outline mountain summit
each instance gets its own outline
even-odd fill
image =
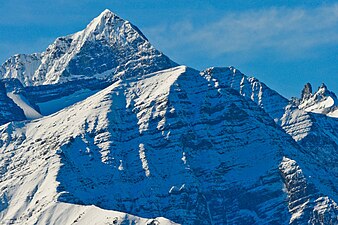
[[[97,17],[90,22],[85,29],[74,34],[58,38],[42,54],[24,55],[16,55],[5,62],[0,69],[0,76],[3,78],[18,78],[25,86],[62,83],[74,80],[93,78],[112,80],[118,78],[129,77],[154,72],[160,70],[169,68],[178,65],[153,47],[139,29],[127,21],[117,16],[109,10],[105,10]]]

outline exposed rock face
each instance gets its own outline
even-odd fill
[[[213,67],[206,70],[201,73],[216,86],[220,85],[226,85],[239,92],[240,94],[253,101],[262,108],[274,119],[276,123],[280,123],[279,119],[283,116],[285,107],[288,103],[288,100],[273,90],[268,87],[257,79],[253,77],[248,77],[243,74],[238,70],[232,67],[228,67],[222,68]]]
[[[312,88],[310,84],[306,84],[302,93],[302,99],[295,98],[289,102],[280,95],[269,88],[263,83],[254,78],[248,78],[235,69],[230,68],[212,68],[201,73],[216,87],[221,83],[232,88],[242,95],[248,97],[269,114],[297,143],[301,146],[302,150],[294,156],[306,168],[308,175],[312,177],[320,191],[325,193],[332,197],[337,201],[338,191],[338,168],[337,164],[338,146],[338,121],[334,114],[338,102],[335,94],[327,89],[326,85],[322,84],[315,93],[312,93]]]
[[[337,201],[338,191],[338,166],[336,162],[338,153],[338,119],[327,113],[328,112],[336,107],[337,100],[334,93],[329,91],[325,85],[321,85],[315,93],[311,94],[307,91],[303,91],[303,93],[308,93],[307,97],[297,101],[291,102],[286,108],[285,114],[283,116],[281,125],[283,129],[295,139],[304,149],[306,153],[304,162],[307,162],[308,166],[315,181],[317,186]]]
[[[301,97],[302,101],[305,101],[309,99],[312,95],[312,87],[310,83],[307,83],[304,87],[303,91],[302,89]]]
[[[290,224],[338,224],[338,205],[333,200],[326,196],[322,196],[316,189],[313,184],[309,183],[308,182],[297,162],[288,158],[284,158],[279,167],[283,177],[285,181],[286,190],[288,194],[289,210],[292,215],[290,220]]]
[[[295,139],[300,146],[302,146],[306,154],[304,156],[304,163],[308,164],[309,169],[312,170],[311,174],[317,182],[316,186],[320,186],[323,190],[337,201],[338,185],[338,167],[336,161],[338,160],[337,156],[338,150],[338,119],[325,116],[325,115],[310,113],[297,108],[292,109],[291,105],[287,110],[282,120],[282,128]]]
[[[71,95],[77,91],[85,89],[95,90],[99,91],[111,85],[113,83],[109,81],[103,81],[96,79],[88,79],[84,80],[71,81],[66,83],[34,86],[25,87],[26,94],[33,102],[37,103],[41,103],[50,101],[56,99]]]

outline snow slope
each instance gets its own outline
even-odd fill
[[[328,113],[327,116],[331,117],[338,118],[338,108]]]
[[[27,119],[31,120],[32,119],[36,119],[42,117],[42,115],[35,109],[34,108],[24,96],[20,94],[16,94],[13,92],[9,93],[7,93],[7,96],[14,101],[14,103],[18,106],[23,110],[25,115]]]
[[[68,224],[72,221],[84,224],[103,223],[101,218],[112,223],[116,217],[139,224],[150,224],[145,218],[153,218],[164,217],[181,224],[286,224],[314,220],[321,222],[329,215],[338,215],[335,202],[320,189],[309,193],[328,200],[320,203],[323,210],[316,210],[320,205],[309,205],[308,209],[317,211],[318,215],[306,214],[303,218],[296,215],[308,212],[299,209],[296,213],[284,203],[294,190],[285,191],[283,186],[295,177],[285,179],[280,175],[284,173],[285,166],[279,169],[285,155],[300,160],[299,148],[290,137],[283,132],[263,110],[228,87],[221,85],[216,88],[195,70],[182,66],[135,78],[121,80],[85,100],[52,115],[29,122],[10,123],[0,127],[1,148],[0,185],[2,203],[0,215],[3,221],[19,224]],[[303,163],[306,172],[313,176],[312,171],[307,169],[307,164]],[[334,224],[338,217],[330,217]],[[307,189],[309,184],[302,184],[302,188]],[[94,219],[91,215],[98,215]]]
[[[57,203],[49,208],[37,219],[38,223],[42,225],[47,224],[80,224],[101,225],[114,224],[118,225],[131,224],[171,225],[176,225],[176,223],[170,221],[162,217],[151,219],[143,218],[116,211],[106,210],[101,209],[95,206],[89,206],[77,205],[65,203]],[[34,219],[30,217],[30,221],[27,223],[33,223]]]

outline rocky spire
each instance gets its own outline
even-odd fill
[[[312,87],[310,83],[306,83],[302,91],[301,98],[303,100],[305,100],[309,99],[312,95]]]
[[[328,94],[326,93],[329,92],[327,87],[323,82],[319,87],[317,92],[324,94]]]
[[[323,83],[322,83],[319,88],[327,89],[327,86]]]

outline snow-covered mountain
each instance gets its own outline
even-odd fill
[[[16,78],[23,84],[27,85],[32,83],[31,79],[33,75],[38,69],[41,64],[41,54],[37,53],[29,55],[25,54],[19,54],[15,55],[10,58],[4,63],[2,65],[0,68],[0,74],[1,78]]]
[[[299,176],[299,167],[290,158],[301,159],[298,146],[288,135],[283,132],[263,110],[228,87],[220,85],[215,87],[197,71],[182,66],[136,78],[131,78],[119,81],[84,101],[50,116],[27,123],[10,123],[1,127],[1,159],[2,220],[20,224],[43,224],[47,221],[67,221],[77,218],[89,218],[93,210],[108,214],[118,215],[112,211],[119,211],[145,218],[164,217],[181,224],[286,224],[304,221],[337,221],[337,206],[334,200],[315,187],[308,191],[313,183]],[[287,207],[288,196],[300,196],[291,201]],[[117,224],[126,219],[116,215]],[[61,215],[65,210],[70,211],[65,219]],[[94,205],[99,208],[87,208],[83,205]],[[308,170],[310,176],[315,171]]]
[[[24,55],[16,55],[5,62],[0,70],[0,76],[4,78],[18,78],[25,86],[60,83],[69,81],[88,78],[109,79],[114,79],[115,77],[132,76],[140,74],[145,74],[172,67],[178,65],[153,47],[137,27],[119,17],[110,11],[106,9],[83,30],[74,34],[58,38],[42,54]]]
[[[83,30],[74,34],[57,38],[54,43],[47,48],[45,52],[28,55],[24,54],[17,54],[6,61],[0,68],[0,78],[14,78],[21,82],[25,88],[25,100],[20,96],[14,96],[14,100],[18,101],[18,106],[27,113],[29,119],[38,118],[41,114],[38,109],[36,112],[25,103],[30,102],[34,105],[39,105],[43,115],[48,115],[73,104],[108,86],[116,80],[146,74],[176,66],[178,65],[153,47],[139,29],[128,21],[124,20],[108,10],[105,10],[96,18]],[[9,93],[9,97],[13,96]]]
[[[337,163],[338,139],[338,120],[334,115],[337,97],[323,85],[315,94],[308,84],[303,91],[301,99],[288,100],[257,79],[246,76],[233,67],[223,68],[210,68],[200,72],[185,66],[179,66],[154,48],[136,27],[106,9],[101,15],[93,20],[83,31],[57,39],[43,54],[17,55],[6,61],[0,69],[1,80],[0,87],[0,112],[6,120],[0,128],[0,222],[4,224],[143,224],[151,225],[196,224],[338,224],[338,169]]]

